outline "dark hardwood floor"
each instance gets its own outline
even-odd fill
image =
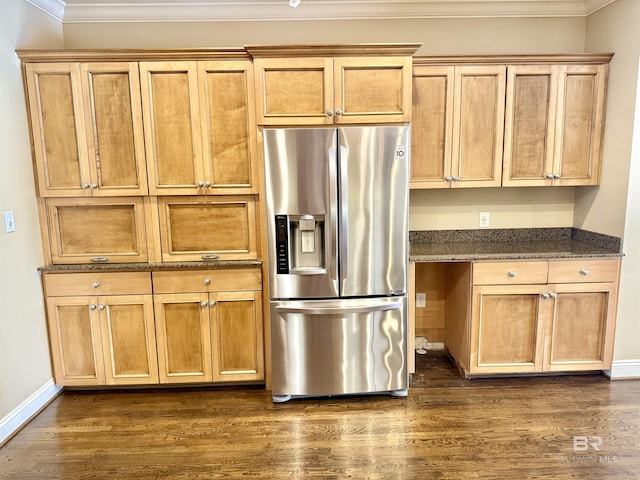
[[[269,393],[259,388],[154,390],[98,392],[65,392],[0,450],[0,478],[21,479],[189,479],[212,478],[433,479],[510,479],[546,478],[640,479],[640,381],[610,381],[602,375],[464,380],[440,351],[418,357],[418,366],[408,398],[380,396],[295,400],[285,404],[273,404]]]

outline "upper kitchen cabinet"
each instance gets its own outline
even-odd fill
[[[451,188],[500,186],[501,181],[506,67],[502,65],[472,66],[427,65],[419,62],[414,65],[413,96],[412,157],[411,188]]]
[[[60,63],[25,63],[25,71],[28,105],[31,123],[38,192],[40,196],[100,196],[143,195],[147,193],[147,185],[138,68],[136,62],[115,62],[93,63],[64,62]]]
[[[601,167],[601,146],[604,120],[606,84],[608,66],[606,62],[592,65],[579,64],[559,65],[517,65],[508,67],[503,186],[573,185],[598,185]]]
[[[412,55],[420,45],[390,45],[336,46],[319,47],[305,46],[257,46],[245,47],[253,57],[256,71],[256,116],[258,125],[321,125],[344,124],[400,123],[411,121],[411,89]]]
[[[257,192],[256,154],[253,104],[254,92],[253,69],[250,61],[243,60],[140,62],[147,156],[149,163],[149,187],[151,195],[202,194],[244,194]]]

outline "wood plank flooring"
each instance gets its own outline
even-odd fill
[[[296,400],[283,404],[273,404],[269,393],[260,388],[153,390],[98,392],[65,392],[0,450],[0,479],[167,479],[241,478],[352,479],[540,479],[545,478],[640,479],[640,381],[610,381],[603,375],[465,380],[442,353],[436,352],[417,358],[418,373],[414,375],[408,399],[379,396]]]

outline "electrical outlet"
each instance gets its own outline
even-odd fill
[[[418,308],[422,308],[426,307],[426,293],[424,292],[419,292],[421,293],[416,293],[416,307]]]
[[[484,228],[485,228],[489,227],[490,221],[490,213],[488,212],[480,212],[479,217],[479,227]]]
[[[15,232],[15,223],[13,211],[4,211],[5,232],[8,233]]]

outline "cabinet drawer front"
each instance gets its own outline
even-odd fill
[[[549,283],[599,282],[614,282],[618,280],[619,264],[619,259],[598,259],[586,258],[588,259],[553,261],[549,261]]]
[[[151,294],[151,274],[147,272],[117,272],[105,273],[98,272],[94,273],[79,273],[45,274],[43,280],[47,296],[94,295],[136,295]]]
[[[153,281],[154,293],[186,293],[255,290],[261,290],[261,270],[257,268],[249,268],[247,269],[231,269],[184,271],[153,272]]]
[[[497,262],[473,263],[473,285],[479,285],[504,284],[530,284],[547,283],[548,261],[511,261],[509,262]]]

